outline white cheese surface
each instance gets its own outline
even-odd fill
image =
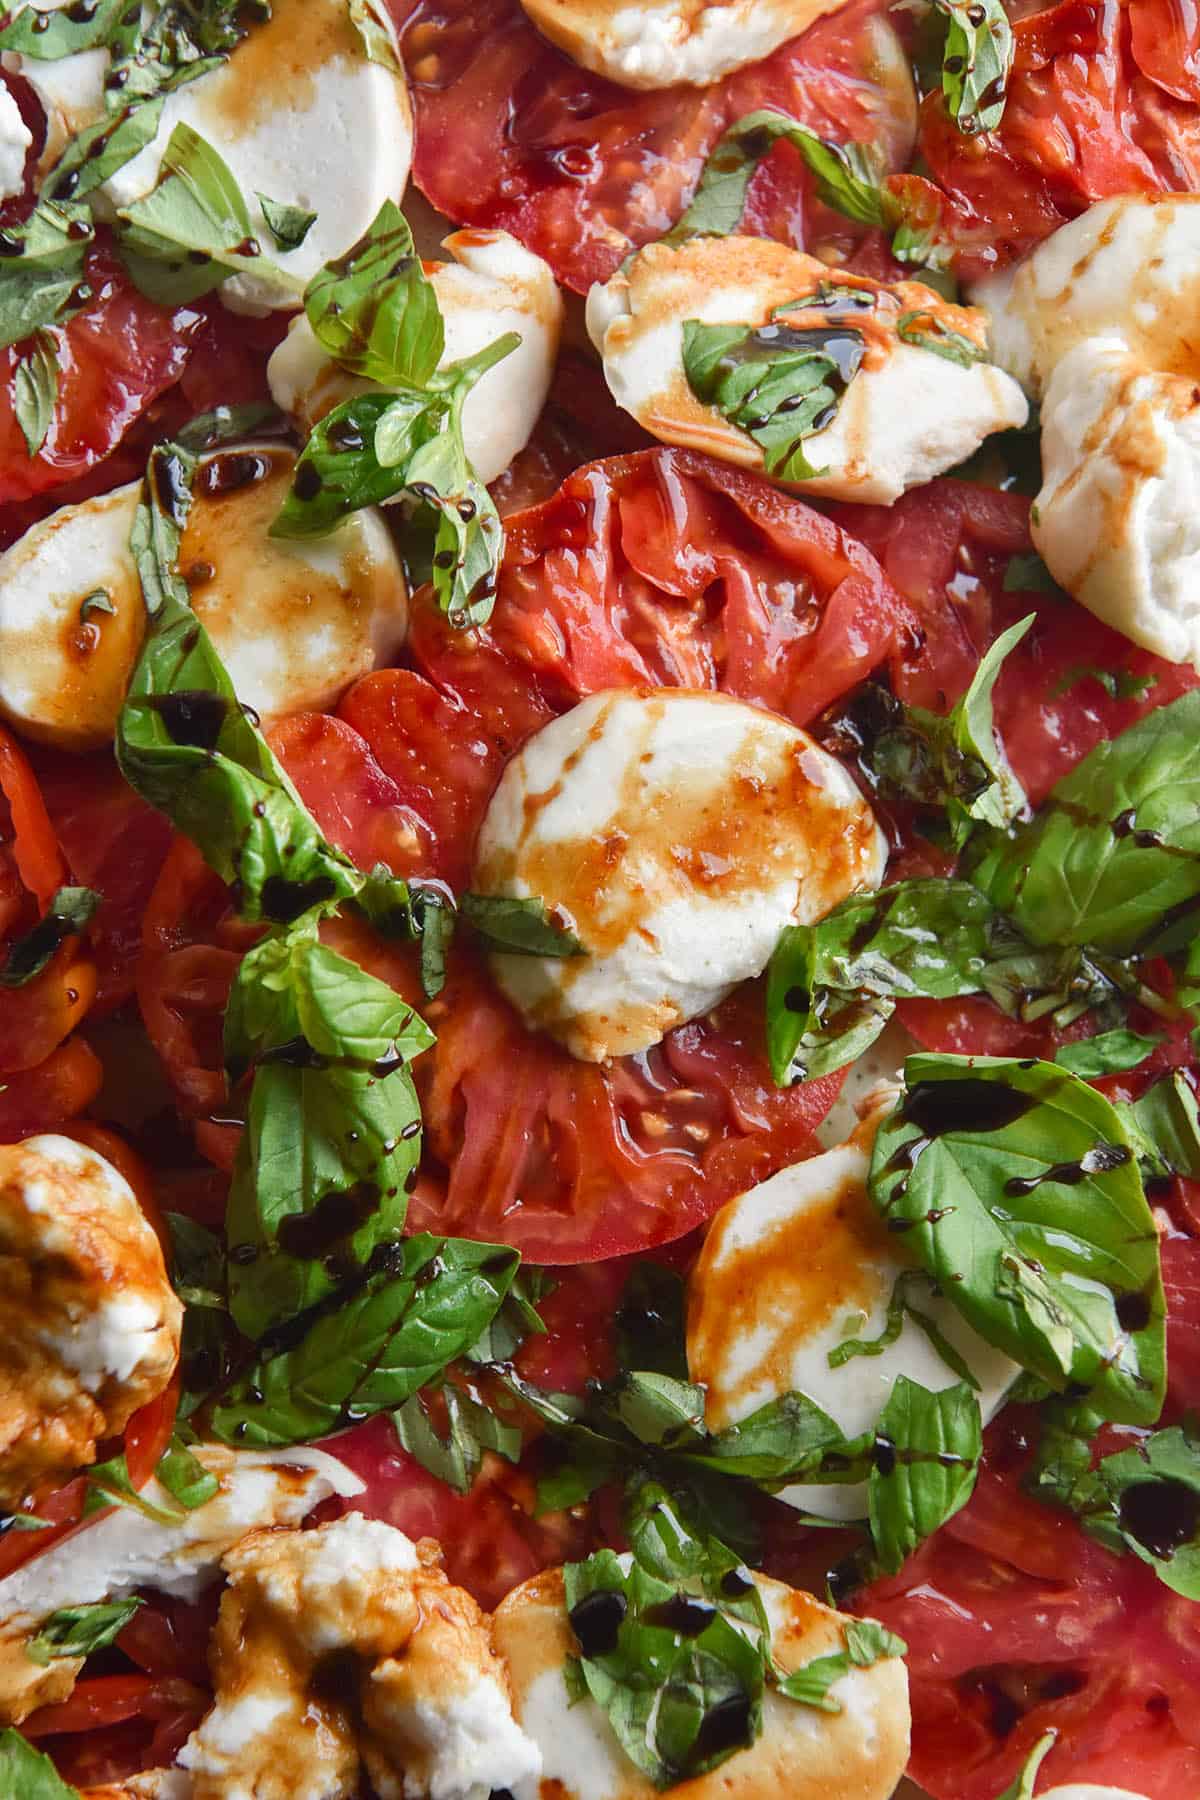
[[[650,0],[643,6],[626,0],[521,0],[523,8],[540,31],[583,67],[632,89],[657,89],[682,84],[706,87],[734,70],[761,60],[823,15],[837,10],[844,0]]]

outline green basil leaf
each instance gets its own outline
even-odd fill
[[[93,1465],[85,1471],[86,1489],[83,1512],[85,1518],[114,1506],[128,1507],[154,1523],[166,1526],[176,1526],[186,1518],[186,1510],[171,1499],[163,1506],[149,1499],[133,1485],[128,1469],[124,1452],[111,1459]]]
[[[833,1370],[858,1357],[880,1355],[900,1338],[906,1319],[911,1319],[926,1335],[932,1347],[949,1369],[969,1388],[978,1391],[980,1384],[963,1358],[950,1343],[933,1318],[919,1307],[910,1297],[914,1291],[932,1291],[934,1283],[924,1270],[905,1270],[896,1279],[887,1307],[884,1326],[874,1339],[845,1339],[827,1353],[827,1363]]]
[[[1183,1072],[1176,1069],[1155,1083],[1135,1103],[1118,1102],[1116,1108],[1147,1179],[1179,1175],[1192,1179],[1200,1179],[1200,1117],[1196,1097]]]
[[[38,11],[31,5],[23,8],[0,32],[0,51],[17,52],[38,61],[55,61],[80,52],[107,47],[123,14],[128,10],[129,0],[96,0],[90,7],[67,6],[54,11]]]
[[[6,960],[0,971],[0,988],[23,986],[43,971],[67,939],[84,931],[102,902],[102,896],[90,888],[60,888],[52,898],[47,912],[25,936],[8,946]]]
[[[259,191],[257,196],[266,223],[280,252],[289,252],[298,249],[303,243],[316,220],[317,214],[300,207],[273,200]]]
[[[189,1419],[212,1390],[220,1384],[234,1363],[236,1334],[228,1314],[227,1287],[224,1248],[218,1236],[182,1214],[167,1213],[166,1218],[172,1241],[172,1282],[184,1306],[180,1366],[183,1386],[178,1409],[180,1419]]]
[[[1054,686],[1052,693],[1054,698],[1071,691],[1084,680],[1093,680],[1113,699],[1143,699],[1158,683],[1158,675],[1127,670],[1106,670],[1094,665],[1077,664],[1071,666]]]
[[[108,181],[112,175],[129,162],[157,136],[164,100],[157,98],[126,106],[97,120],[74,137],[59,160],[44,178],[41,196],[57,202],[80,201]]]
[[[330,263],[312,279],[305,294],[305,309],[312,328],[323,348],[344,370],[387,386],[424,387],[439,364],[444,350],[444,329],[435,291],[415,250],[411,231],[399,207],[386,200],[366,233],[345,255]]]
[[[1039,1436],[1034,1455],[1022,1478],[1022,1487],[1035,1498],[1044,1502],[1074,1508],[1081,1483],[1089,1480],[1092,1458],[1092,1443],[1104,1423],[1103,1414],[1087,1404],[1051,1399],[1040,1406],[1038,1417]]]
[[[402,1446],[426,1470],[461,1494],[469,1493],[478,1474],[485,1451],[491,1451],[512,1464],[520,1460],[523,1439],[519,1428],[506,1422],[480,1400],[448,1381],[440,1391],[446,1408],[447,1436],[439,1435],[418,1393],[391,1414]]]
[[[382,6],[374,0],[349,0],[350,19],[360,34],[367,59],[402,77],[404,72],[388,17]]]
[[[846,1650],[815,1659],[778,1681],[778,1691],[786,1697],[831,1714],[842,1712],[841,1702],[829,1692],[835,1682],[855,1668],[868,1668],[885,1659],[905,1656],[908,1647],[902,1639],[871,1619],[847,1619],[842,1626]]]
[[[175,305],[198,298],[236,273],[277,279],[283,288],[298,285],[265,257],[251,231],[247,204],[230,169],[216,149],[183,121],[175,126],[165,150],[156,187],[119,213],[118,242],[130,274],[142,292],[160,304]]]
[[[0,349],[40,334],[90,297],[91,291],[84,279],[86,258],[95,234],[86,208],[80,204],[43,201],[23,224],[6,227],[3,234],[7,247],[0,293]],[[35,408],[27,395],[23,406],[30,431],[23,429],[28,448],[43,402],[39,399]],[[27,381],[44,387],[49,386],[35,367],[28,372]],[[57,365],[57,352],[47,347],[42,354]]]
[[[1042,1764],[1057,1740],[1057,1730],[1050,1730],[1032,1748],[1020,1773],[1012,1784],[997,1796],[997,1800],[1033,1800],[1035,1782]]]
[[[220,1491],[220,1481],[191,1452],[177,1432],[156,1466],[155,1476],[160,1485],[187,1511],[194,1510],[210,1501]]]
[[[963,368],[988,361],[988,353],[969,337],[948,327],[936,313],[928,310],[915,310],[904,313],[896,321],[896,332],[902,342],[935,354]]]
[[[1002,583],[1003,591],[1020,593],[1037,592],[1060,595],[1063,591],[1054,580],[1041,557],[1035,552],[1015,553],[1008,559]]]
[[[763,1405],[744,1419],[712,1437],[703,1449],[687,1453],[686,1462],[718,1474],[745,1478],[772,1488],[798,1481],[823,1483],[862,1480],[868,1471],[870,1437],[848,1440],[833,1420],[806,1395],[793,1391]]]
[[[464,1353],[467,1360],[479,1364],[508,1363],[530,1335],[545,1335],[547,1328],[538,1310],[538,1303],[554,1290],[557,1283],[546,1270],[523,1265],[518,1271],[501,1306],[474,1344]]]
[[[650,1372],[687,1382],[688,1376],[685,1336],[686,1286],[678,1272],[650,1261],[637,1262],[624,1287],[614,1320],[619,1367],[624,1371]]]
[[[942,65],[942,89],[948,113],[965,134],[996,130],[1003,119],[1014,52],[1014,39],[1004,0],[933,0],[938,11],[948,22]]]
[[[1191,940],[1200,899],[1200,691],[1192,691],[1151,712],[1116,738],[1101,743],[1052,789],[1036,818],[1007,840],[993,843],[972,870],[972,878],[1035,944],[1085,944],[1119,953],[1150,949],[1164,953]]]
[[[271,529],[271,536],[299,538],[327,535],[353,511],[387,502],[405,490],[407,465],[380,464],[375,451],[375,430],[385,416],[403,407],[416,439],[440,432],[447,416],[447,401],[440,392],[397,396],[381,391],[354,396],[333,409],[315,425],[297,462],[289,495]]]
[[[569,928],[553,919],[540,899],[484,895],[468,892],[460,896],[459,907],[462,916],[490,947],[512,954],[569,958],[586,955],[585,947]]]
[[[311,1441],[360,1418],[399,1406],[477,1341],[509,1290],[519,1259],[517,1253],[503,1246],[421,1236],[382,1248],[379,1268],[359,1287],[340,1297],[333,1309],[297,1323],[282,1335],[283,1348],[266,1350],[252,1368],[231,1385],[211,1411],[211,1430],[220,1441],[269,1447]]]
[[[967,817],[956,826],[952,811],[952,837],[957,849],[964,843],[973,823],[979,822],[998,828],[1006,827],[1026,805],[1026,795],[1011,768],[994,724],[992,694],[1006,656],[1025,636],[1037,615],[1030,614],[999,635],[983,656],[965,694],[949,714],[948,725],[955,747],[966,758],[974,759],[986,772],[988,780],[981,792],[958,802]]]
[[[1083,1476],[1071,1501],[1086,1531],[1113,1549],[1128,1549],[1149,1565],[1166,1586],[1190,1600],[1200,1600],[1200,1441],[1193,1428],[1174,1426],[1152,1433],[1130,1448],[1102,1458],[1091,1476]]]
[[[866,344],[860,333],[840,322],[824,327],[796,328],[779,322],[760,327],[707,325],[693,319],[683,323],[683,361],[686,378],[694,395],[761,446],[766,471],[780,479],[801,481],[825,472],[810,465],[802,447],[805,440],[825,428],[861,363]]]
[[[46,441],[54,416],[58,393],[58,359],[56,341],[47,331],[36,332],[32,348],[19,360],[14,373],[14,412],[30,458],[36,457]]]
[[[1055,1053],[1055,1062],[1081,1078],[1089,1081],[1138,1067],[1163,1040],[1159,1037],[1147,1037],[1126,1029],[1117,1029],[1060,1046]]]
[[[85,1657],[114,1643],[119,1633],[143,1604],[141,1599],[132,1597],[121,1601],[93,1603],[59,1609],[44,1619],[36,1635],[25,1643],[25,1653],[31,1661],[47,1667],[52,1659]]]
[[[877,1133],[869,1181],[873,1201],[892,1229],[903,1229],[906,1248],[983,1337],[1058,1390],[1076,1386],[1113,1422],[1152,1423],[1161,1408],[1164,1378],[1164,1308],[1157,1233],[1123,1124],[1111,1104],[1093,1088],[1053,1063],[918,1054],[905,1063],[906,1097]]]
[[[704,1438],[705,1394],[703,1387],[653,1372],[628,1371],[604,1391],[602,1407],[641,1444],[667,1450],[701,1444]]]
[[[961,1383],[935,1393],[899,1375],[876,1428],[874,1458],[868,1480],[868,1501],[872,1536],[880,1567],[887,1573],[897,1573],[905,1560],[922,1542],[965,1505],[974,1488],[982,1449],[982,1429],[978,1401],[971,1389]]]
[[[240,406],[221,405],[190,420],[178,433],[174,441],[178,446],[194,455],[199,455],[224,445],[246,439],[285,435],[291,428],[284,414],[271,403],[248,403]]]
[[[20,1800],[82,1800],[79,1790],[62,1780],[49,1756],[39,1751],[16,1730],[10,1727],[0,1730],[0,1791]]]

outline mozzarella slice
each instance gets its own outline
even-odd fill
[[[908,1758],[909,1718],[906,1671],[901,1659],[888,1659],[838,1678],[829,1691],[843,1710],[832,1714],[783,1699],[770,1688],[764,1698],[762,1732],[756,1743],[684,1786],[690,1800],[858,1800],[889,1800]],[[572,1704],[564,1677],[565,1665],[578,1651],[568,1623],[561,1570],[550,1570],[522,1584],[503,1601],[493,1617],[493,1637],[510,1670],[517,1720],[542,1753],[542,1776],[512,1785],[513,1800],[648,1800],[657,1791],[626,1756],[602,1709],[589,1697]],[[772,1652],[777,1665],[787,1673],[844,1647],[840,1616],[810,1596],[756,1574],[772,1632]]]
[[[1024,424],[1029,409],[1017,383],[986,360],[986,332],[982,312],[952,305],[919,282],[886,285],[844,273],[775,241],[736,236],[694,238],[674,247],[660,242],[640,250],[607,284],[593,286],[587,301],[588,330],[603,359],[606,380],[616,402],[661,441],[703,451],[758,471],[765,465],[757,442],[692,391],[684,369],[684,323],[739,324],[778,335],[792,330],[828,332],[834,319],[865,340],[861,365],[848,381],[829,422],[803,441],[805,457],[819,475],[784,485],[829,498],[891,504],[905,491],[962,462],[993,431]],[[964,364],[901,337],[916,330],[938,342],[937,333],[952,332],[983,359]],[[822,297],[828,287],[852,288],[860,303]]]
[[[1077,346],[1053,369],[1042,411],[1043,486],[1032,513],[1031,536],[1054,578],[1083,605],[1139,646],[1200,669],[1200,393],[1192,377],[1149,370],[1120,338],[1093,338]]]
[[[203,457],[178,561],[197,614],[209,631],[242,700],[265,718],[330,706],[354,679],[393,657],[403,643],[407,622],[407,594],[400,560],[379,512],[364,508],[328,537],[300,542],[268,536],[290,483],[295,453],[279,446],[250,447]],[[53,514],[33,527],[0,558],[0,715],[34,739],[74,751],[110,742],[144,633],[145,609],[128,544],[142,484],[134,483]]]
[[[157,180],[165,147],[175,126],[183,121],[213,145],[228,165],[246,200],[262,253],[294,279],[281,284],[269,276],[235,276],[219,290],[233,309],[254,312],[298,307],[303,286],[323,264],[346,251],[365,233],[384,200],[400,198],[408,179],[414,134],[404,77],[368,59],[345,0],[274,0],[269,19],[255,25],[222,66],[168,95],[154,141],[114,175],[103,191],[112,209],[124,208],[150,191]],[[54,161],[74,135],[103,115],[107,53],[95,50],[50,63],[19,56],[16,65],[38,94],[47,115],[48,133],[43,167]],[[299,248],[280,252],[260,212],[258,194],[318,215]]]
[[[1200,375],[1191,294],[1200,253],[1200,194],[1134,195],[1103,200],[1044,240],[1019,266],[977,284],[971,297],[989,313],[994,357],[1038,399],[1059,362],[1074,348],[1091,337],[1119,335],[1142,365],[1166,373]]]
[[[632,89],[657,89],[683,84],[706,87],[734,70],[760,60],[826,14],[837,11],[847,0],[652,0],[641,6],[626,0],[520,0],[525,11],[541,32],[582,67]]]
[[[837,1149],[853,1134],[860,1121],[896,1095],[902,1083],[903,1066],[908,1056],[920,1048],[898,1020],[893,1019],[880,1036],[846,1071],[838,1098],[814,1133],[824,1149]]]
[[[1048,1790],[1039,1796],[1039,1800],[1146,1800],[1145,1796],[1128,1789],[1089,1783],[1073,1783]]]
[[[561,296],[549,266],[505,231],[463,230],[448,236],[444,246],[455,260],[428,268],[445,324],[444,365],[477,352],[503,334],[516,331],[521,345],[480,379],[463,404],[463,433],[468,459],[485,485],[496,479],[528,441],[547,397],[557,356],[563,310]],[[306,317],[298,316],[268,362],[268,378],[273,399],[307,433],[333,406],[376,385],[347,375],[328,359]]]
[[[872,1206],[866,1187],[874,1135],[883,1112],[875,1112],[843,1146],[787,1169],[728,1203],[714,1219],[689,1283],[687,1350],[690,1377],[707,1388],[706,1419],[715,1431],[731,1425],[787,1391],[803,1392],[829,1414],[849,1437],[874,1427],[899,1374],[938,1392],[960,1379],[943,1361],[925,1332],[907,1315],[899,1338],[876,1355],[859,1355],[832,1369],[828,1354],[849,1339],[875,1339],[885,1327],[887,1305],[899,1277],[911,1266]],[[976,1376],[984,1422],[998,1410],[1020,1367],[981,1339],[943,1297],[923,1290],[918,1303]],[[867,1510],[864,1484],[796,1485],[778,1496],[803,1511],[832,1518],[863,1518]]]
[[[0,83],[0,201],[23,192],[26,154],[33,143],[32,134],[25,124],[19,108],[9,89]]]
[[[485,895],[535,898],[570,925],[589,953],[572,959],[496,954],[491,961],[500,986],[533,1026],[552,1032],[580,1059],[595,1061],[648,1048],[673,1027],[712,1008],[739,983],[761,973],[785,925],[814,922],[853,891],[879,885],[887,848],[870,810],[844,768],[788,721],[718,694],[663,690],[613,690],[592,696],[534,735],[505,769],[480,830],[473,887]]]

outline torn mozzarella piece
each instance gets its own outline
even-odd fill
[[[903,1661],[893,1657],[840,1677],[829,1690],[842,1711],[829,1713],[784,1699],[769,1687],[764,1697],[762,1733],[755,1743],[685,1785],[689,1800],[837,1800],[889,1800],[905,1768],[909,1744],[907,1677]],[[493,1617],[494,1640],[509,1666],[517,1720],[542,1753],[542,1776],[512,1785],[513,1800],[650,1800],[657,1790],[627,1757],[601,1708],[589,1697],[572,1704],[564,1675],[565,1663],[579,1653],[567,1619],[561,1570],[550,1570],[522,1584],[503,1601]],[[771,1654],[785,1673],[844,1648],[842,1619],[811,1596],[756,1574],[772,1633]]]
[[[240,699],[267,720],[292,712],[330,708],[350,683],[399,651],[407,626],[407,595],[401,563],[380,513],[364,508],[326,538],[298,541],[272,538],[268,531],[288,491],[296,457],[280,446],[248,447],[202,457],[178,560],[194,607],[228,669]],[[145,607],[128,543],[142,487],[138,482],[58,511],[36,524],[0,558],[0,716],[34,739],[73,751],[110,742],[144,633]]]
[[[1200,669],[1200,393],[1192,377],[1150,370],[1120,338],[1093,338],[1077,346],[1056,365],[1047,387],[1042,412],[1043,485],[1032,514],[1032,537],[1053,577],[1080,603],[1139,646]]]
[[[178,1768],[160,1768],[142,1772],[114,1785],[110,1784],[80,1789],[82,1800],[193,1800],[192,1783],[186,1771]]]
[[[1146,1800],[1146,1796],[1129,1789],[1085,1782],[1057,1786],[1042,1793],[1037,1800]]]
[[[765,468],[763,452],[754,438],[693,392],[684,367],[684,326],[687,321],[762,330],[765,349],[788,344],[788,333],[819,333],[843,359],[862,342],[861,364],[845,383],[831,418],[803,441],[804,456],[818,475],[784,484],[828,498],[890,504],[906,491],[963,461],[991,432],[1025,423],[1028,406],[1017,384],[988,360],[984,316],[978,310],[954,306],[917,281],[886,285],[843,272],[770,239],[698,237],[674,247],[662,242],[645,247],[606,284],[593,286],[587,301],[587,328],[603,360],[606,380],[615,400],[647,430],[666,443],[693,448],[758,471]],[[948,342],[965,363],[926,347]]]
[[[304,284],[328,261],[346,252],[366,231],[385,199],[399,199],[408,180],[414,134],[404,76],[368,59],[345,0],[274,0],[269,19],[253,25],[237,48],[218,68],[168,94],[156,138],[110,179],[102,193],[113,210],[129,206],[155,186],[170,133],[182,121],[207,140],[227,163],[249,208],[253,232],[264,255],[290,278],[282,284],[270,275],[237,275],[223,285],[220,295],[235,309],[256,312],[299,307]],[[55,62],[16,57],[18,70],[35,90],[47,114],[48,136],[41,167],[50,165],[79,131],[105,114],[106,51],[88,51]],[[300,247],[282,252],[268,230],[258,195],[317,214]],[[377,19],[386,20],[386,8],[375,7]]]
[[[467,455],[479,479],[486,484],[496,479],[528,441],[547,397],[557,355],[563,310],[561,296],[549,266],[504,231],[462,230],[444,240],[454,261],[436,263],[428,269],[445,325],[443,365],[470,356],[506,333],[517,332],[522,342],[510,355],[482,376],[463,403],[463,433]],[[349,376],[328,358],[304,315],[297,318],[267,364],[272,398],[307,433],[332,408],[353,395],[373,390],[374,384]]]
[[[168,1280],[160,1245],[125,1177],[98,1153],[67,1137],[45,1135],[0,1148],[0,1309],[5,1323],[0,1343],[0,1505],[19,1509],[29,1491],[47,1481],[60,1480],[94,1458],[98,1441],[121,1433],[133,1412],[163,1392],[178,1359],[182,1310]]]
[[[805,1393],[851,1437],[874,1427],[900,1374],[938,1392],[961,1379],[940,1357],[929,1335],[907,1314],[899,1338],[876,1355],[860,1355],[831,1368],[829,1354],[849,1339],[874,1339],[882,1332],[896,1281],[912,1267],[872,1205],[866,1186],[876,1128],[893,1101],[866,1119],[844,1145],[782,1171],[730,1202],[716,1214],[689,1282],[687,1346],[689,1376],[707,1389],[706,1416],[711,1429],[723,1430],[789,1390]],[[950,1303],[923,1284],[913,1299],[976,1376],[984,1422],[998,1410],[1020,1367],[977,1335]],[[846,1484],[789,1486],[778,1497],[806,1512],[834,1518],[865,1517],[867,1509],[864,1485]]]
[[[904,1062],[920,1048],[899,1021],[892,1018],[878,1039],[846,1070],[839,1096],[813,1134],[825,1150],[836,1150],[852,1135],[861,1120],[877,1110],[890,1098],[897,1097],[902,1084]]]
[[[473,886],[485,895],[538,899],[576,933],[588,954],[567,959],[494,953],[491,963],[501,987],[530,1023],[554,1034],[575,1056],[592,1062],[649,1048],[673,1027],[710,1010],[739,983],[761,974],[785,925],[814,922],[852,892],[879,885],[887,847],[871,812],[846,770],[802,731],[775,715],[717,694],[666,689],[599,692],[536,733],[509,763],[493,796],[479,834]]]
[[[846,0],[649,0],[643,5],[628,0],[521,0],[522,7],[540,31],[579,65],[625,87],[647,90],[682,84],[706,87],[737,69],[759,61],[826,14],[837,11]]]
[[[221,1484],[217,1494],[176,1523],[159,1522],[123,1505],[38,1555],[0,1582],[0,1722],[18,1723],[39,1705],[66,1698],[83,1663],[79,1658],[56,1658],[43,1668],[26,1657],[24,1645],[43,1619],[61,1608],[121,1598],[143,1587],[191,1600],[220,1576],[220,1559],[248,1532],[259,1527],[297,1524],[316,1504],[334,1494],[350,1497],[362,1490],[362,1482],[331,1455],[315,1449],[262,1452],[237,1451],[202,1443],[192,1453]],[[142,1493],[155,1508],[169,1509],[176,1503],[153,1479]]]
[[[1081,215],[1051,234],[1019,265],[976,284],[971,298],[989,314],[994,359],[1039,399],[1059,361],[1087,338],[1119,335],[1142,365],[1166,373],[1199,374],[1194,323],[1200,259],[1200,194],[1132,195],[1098,201]]]
[[[8,88],[0,84],[0,201],[22,193],[26,158],[33,141],[32,134],[25,124],[18,105]]]

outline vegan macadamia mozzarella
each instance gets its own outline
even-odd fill
[[[739,983],[762,972],[785,925],[816,921],[851,892],[879,885],[887,857],[883,836],[847,771],[800,730],[775,715],[713,693],[629,689],[595,694],[533,736],[507,766],[485,816],[478,841],[474,885],[481,894],[538,899],[579,937],[587,954],[568,958],[493,954],[496,979],[530,1024],[553,1033],[576,1056],[591,1062],[648,1048],[674,1026],[710,1010]]]
[[[0,83],[0,200],[19,194],[24,187],[24,172],[27,153],[33,142],[32,134],[25,124],[18,105],[8,88]]]
[[[479,479],[486,484],[498,477],[527,442],[547,397],[557,354],[562,321],[562,298],[549,266],[505,231],[463,230],[444,240],[453,260],[428,266],[446,330],[442,366],[473,354],[506,333],[516,332],[521,344],[478,381],[463,405],[463,434],[467,456]],[[349,376],[327,357],[305,315],[297,318],[267,364],[273,400],[307,433],[332,408],[353,395],[372,390],[375,384]]]
[[[829,1690],[842,1709],[834,1714],[784,1699],[769,1687],[764,1697],[762,1734],[755,1743],[684,1786],[690,1800],[847,1800],[889,1800],[908,1758],[909,1714],[906,1671],[900,1658],[889,1658],[840,1677]],[[604,1711],[589,1697],[572,1703],[564,1676],[565,1663],[578,1652],[567,1618],[561,1570],[550,1570],[523,1583],[503,1601],[492,1619],[496,1646],[509,1664],[517,1721],[542,1753],[542,1778],[512,1784],[513,1800],[651,1800],[657,1790],[624,1753]],[[755,1576],[772,1633],[771,1651],[778,1668],[789,1673],[811,1660],[843,1650],[843,1623],[838,1614],[810,1596],[761,1575]]]
[[[255,312],[300,306],[303,286],[324,263],[346,251],[364,234],[385,199],[399,200],[408,179],[413,141],[411,112],[403,76],[369,58],[344,0],[274,0],[268,20],[253,24],[240,44],[217,68],[167,95],[155,139],[109,179],[103,194],[114,212],[143,197],[157,182],[166,145],[176,124],[186,123],[216,149],[227,164],[246,201],[262,254],[289,277],[282,284],[268,273],[236,276],[222,286],[221,297],[236,308]],[[71,138],[104,114],[108,53],[100,49],[49,62],[22,55],[15,61],[46,109],[48,132],[42,167],[56,160]],[[261,211],[258,195],[317,215],[298,249],[280,251]],[[387,16],[381,5],[374,10],[380,22]]]
[[[843,1146],[788,1168],[728,1203],[715,1217],[689,1282],[687,1346],[689,1376],[706,1387],[706,1418],[711,1429],[722,1430],[788,1391],[801,1391],[831,1416],[848,1437],[874,1426],[899,1374],[937,1392],[961,1379],[939,1356],[929,1335],[907,1314],[899,1338],[875,1355],[859,1355],[831,1368],[829,1355],[848,1339],[873,1340],[883,1331],[896,1282],[910,1269],[869,1198],[866,1186],[875,1131],[883,1112],[876,1111]],[[976,1376],[984,1421],[995,1414],[1020,1367],[979,1337],[948,1302],[923,1281],[912,1298]],[[835,1518],[865,1517],[867,1506],[863,1484],[794,1485],[779,1497],[807,1512]]]
[[[693,448],[758,471],[765,467],[763,450],[752,436],[693,390],[685,370],[685,324],[742,325],[758,333],[761,354],[816,344],[828,345],[847,375],[831,415],[803,443],[804,456],[816,474],[785,484],[827,498],[886,504],[966,458],[994,431],[1024,424],[1028,406],[1016,382],[989,361],[983,313],[953,305],[918,281],[886,285],[846,274],[773,240],[735,236],[650,244],[587,298],[587,323],[614,399],[647,430],[666,443]]]
[[[268,535],[288,490],[296,458],[282,446],[253,446],[204,457],[197,472],[192,509],[181,541],[179,563],[194,608],[228,669],[240,699],[265,718],[332,706],[346,686],[400,649],[407,626],[407,593],[402,566],[381,515],[372,508],[357,512],[328,537],[297,542]],[[70,751],[92,748],[110,741],[145,631],[145,607],[128,543],[142,487],[137,482],[58,511],[33,526],[0,559],[0,716],[30,737]]]
[[[684,84],[706,87],[734,70],[760,60],[825,14],[836,11],[845,0],[650,0],[642,6],[630,0],[521,0],[522,7],[540,31],[581,66],[632,89],[652,89]]]

